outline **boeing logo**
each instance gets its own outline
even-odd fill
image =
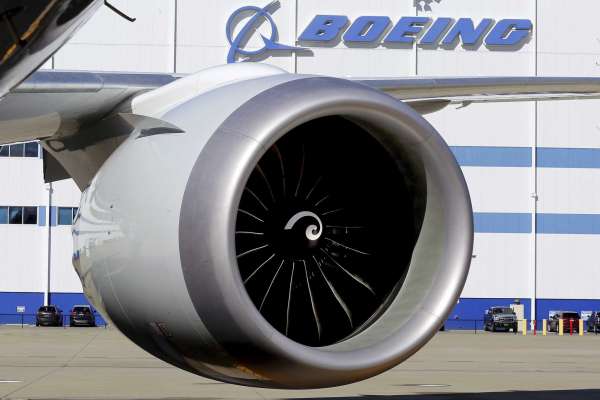
[[[311,44],[317,47],[336,47],[342,40],[347,47],[376,47],[380,45],[391,48],[402,48],[411,47],[416,44],[424,48],[439,48],[452,49],[459,45],[468,48],[477,48],[483,44],[490,50],[517,50],[530,38],[533,27],[532,21],[527,19],[504,19],[496,21],[487,17],[476,23],[470,18],[434,18],[413,16],[400,18],[395,25],[389,16],[361,16],[352,21],[345,15],[316,15],[297,40],[308,47],[295,47],[278,43],[278,30],[271,14],[280,6],[278,0],[263,8],[248,6],[235,11],[227,23],[227,37],[231,46],[228,57],[228,63],[236,62],[241,55],[248,60],[265,57],[275,52],[292,52],[307,51]],[[266,22],[271,25],[271,37],[260,36],[265,45],[255,51],[246,49],[248,42],[260,26]],[[233,33],[236,27],[246,17],[246,23],[235,37]]]
[[[417,41],[420,46],[449,47],[457,45],[461,42],[464,47],[477,46],[483,43],[491,49],[499,47],[504,48],[521,45],[530,35],[533,25],[530,20],[518,19],[503,19],[496,23],[493,19],[485,18],[476,25],[471,18],[461,18],[457,20],[449,18],[441,18],[433,19],[426,17],[402,17],[392,28],[392,20],[386,16],[361,16],[350,25],[349,17],[337,15],[317,15],[299,38],[300,42],[334,42],[343,36],[343,41],[348,45],[367,44],[379,44],[383,41],[383,45],[414,45]]]
[[[271,14],[280,7],[279,1],[275,1],[263,8],[252,6],[243,7],[235,11],[230,17],[227,23],[226,31],[227,37],[231,47],[228,56],[228,63],[235,63],[240,55],[248,58],[255,58],[265,54],[269,54],[275,52],[291,52],[307,50],[299,47],[289,46],[279,43],[278,30]],[[265,22],[270,25],[271,31],[270,38],[261,34],[261,39],[264,44],[262,48],[251,50],[246,49],[248,43],[254,34],[258,29]],[[235,28],[247,17],[250,17],[240,31],[234,35]]]

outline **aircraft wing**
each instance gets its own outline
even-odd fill
[[[51,71],[38,71],[0,101],[0,144],[21,141],[49,138],[57,134],[74,134],[79,128],[102,118],[116,108],[139,94],[164,86],[177,80],[180,76],[169,74],[109,73]],[[450,104],[465,104],[487,102],[566,100],[600,98],[600,78],[580,77],[475,77],[471,78],[409,78],[387,79],[352,79],[357,82],[387,93],[407,103],[423,114],[437,111]]]
[[[176,79],[174,76],[161,74],[124,74],[80,72],[38,71],[0,101],[0,144],[39,139],[49,138],[56,134],[71,135],[77,133],[81,127],[99,120],[119,105],[139,94],[168,84]]]
[[[460,104],[467,105],[473,103],[531,101],[570,100],[600,98],[600,78],[584,77],[459,77],[457,78],[409,78],[387,79],[361,79],[360,82],[376,89],[381,90],[401,100],[405,101],[418,111],[425,114],[439,110],[450,104]]]

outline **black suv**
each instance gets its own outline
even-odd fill
[[[80,305],[74,306],[71,311],[70,318],[70,327],[79,326],[86,326],[95,327],[96,323],[95,316],[91,306],[87,305]]]
[[[587,328],[588,332],[600,333],[600,311],[596,311],[592,313],[587,322]]]
[[[518,328],[518,323],[516,313],[509,307],[491,307],[484,315],[484,329],[487,331],[491,331],[496,332],[499,328],[510,332],[511,328],[516,333]]]
[[[58,306],[51,305],[47,306],[41,306],[38,310],[36,317],[36,326],[63,326],[63,314],[62,310],[57,307]]]

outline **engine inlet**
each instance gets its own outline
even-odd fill
[[[268,150],[253,171],[244,190],[237,215],[236,236],[237,260],[244,285],[253,302],[265,319],[280,332],[296,342],[311,346],[325,346],[341,341],[362,331],[381,313],[403,282],[417,237],[422,217],[415,213],[415,197],[408,188],[402,169],[373,137],[351,122],[340,117],[327,117],[302,125],[286,135]]]

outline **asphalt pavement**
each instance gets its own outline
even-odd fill
[[[286,399],[290,398],[309,399],[327,398],[341,400],[359,398],[379,400],[581,400],[600,399],[600,336],[532,337],[505,333],[441,332],[422,350],[405,363],[382,375],[364,382],[338,388],[309,391],[289,391],[247,388],[211,381],[174,368],[139,349],[116,330],[100,328],[70,328],[0,327],[0,399]]]

